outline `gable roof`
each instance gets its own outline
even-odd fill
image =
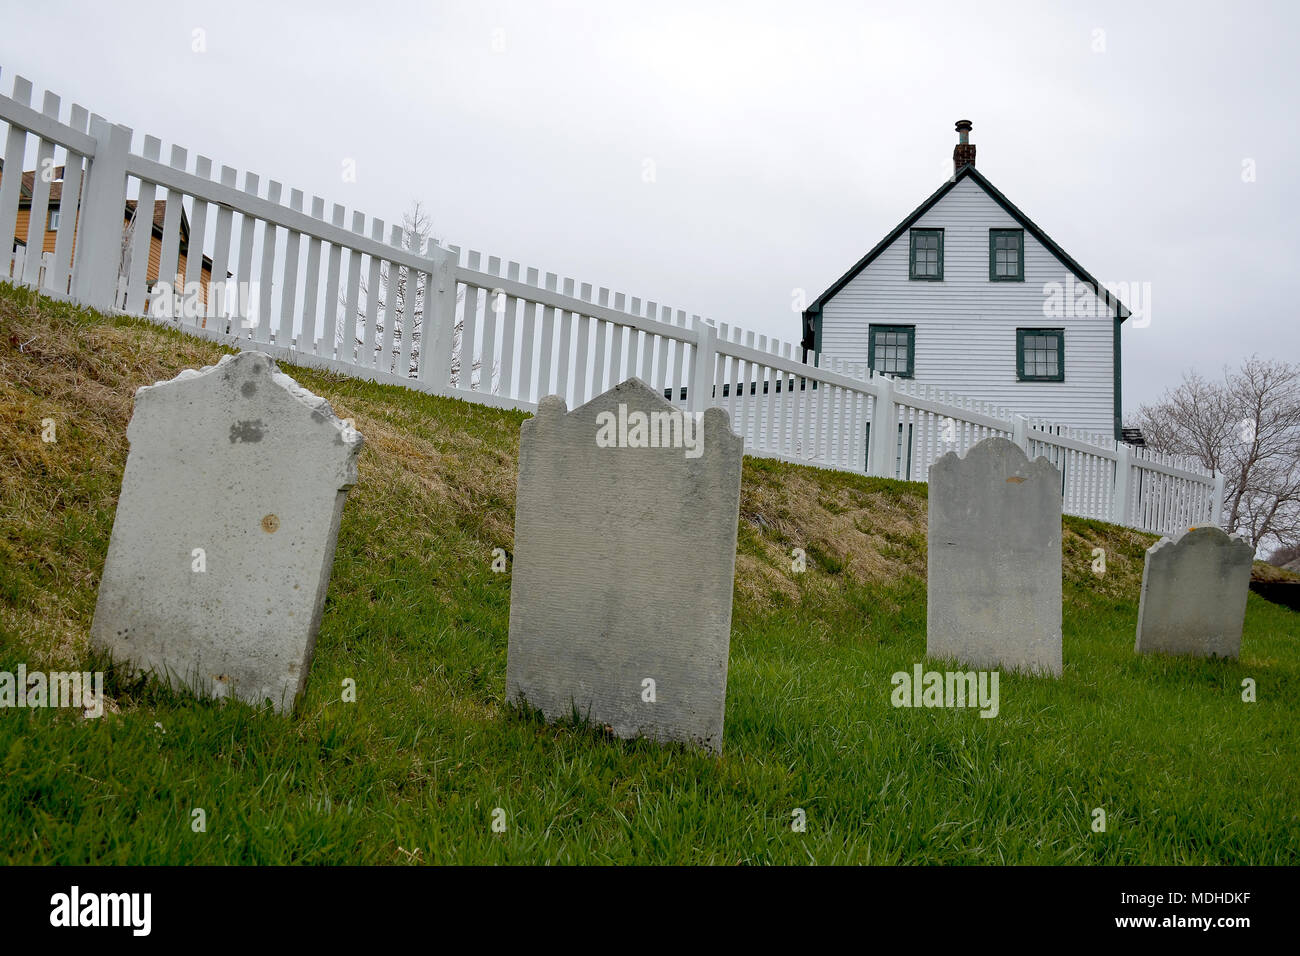
[[[809,340],[811,315],[820,312],[824,303],[835,295],[926,213],[942,199],[963,179],[971,178],[1000,206],[1028,232],[1033,236],[1082,282],[1091,287],[1095,293],[1113,309],[1121,322],[1128,318],[1131,313],[1125,306],[1009,200],[973,165],[966,164],[900,223],[847,272],[809,305],[805,312],[805,348],[813,348]]]

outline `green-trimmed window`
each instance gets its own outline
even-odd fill
[[[1017,329],[1017,376],[1019,381],[1064,381],[1064,329]]]
[[[989,281],[1024,281],[1024,233],[1022,229],[991,229],[989,235]]]
[[[943,277],[943,229],[911,229],[910,234],[909,279],[920,280],[942,281]]]
[[[912,377],[914,373],[915,343],[915,326],[880,325],[872,324],[869,328],[869,348],[868,361],[869,367],[875,371],[906,378]]]

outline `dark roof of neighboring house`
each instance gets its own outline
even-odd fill
[[[1121,441],[1135,447],[1145,447],[1146,445],[1143,433],[1140,427],[1126,426],[1121,429]]]
[[[807,341],[810,314],[819,312],[826,301],[835,295],[864,269],[961,181],[969,177],[984,189],[986,193],[1043,245],[1081,281],[1090,286],[1099,297],[1116,308],[1121,322],[1129,317],[1130,311],[1114,296],[1011,202],[972,164],[966,164],[911,213],[849,270],[816,299],[805,311],[805,347],[810,349],[811,343]]]
[[[165,218],[166,206],[166,200],[155,200],[153,214],[153,229],[161,235]],[[181,231],[183,241],[188,239],[188,219],[182,207],[181,218]],[[126,204],[126,213],[132,218],[135,214],[137,200],[127,199]]]
[[[50,183],[49,206],[56,206],[60,204],[65,166],[54,167],[54,180]],[[23,172],[20,190],[20,207],[30,205],[36,174],[35,170]],[[155,200],[153,212],[152,232],[162,239],[167,204],[166,200]],[[181,208],[180,237],[181,250],[187,254],[190,228],[187,214],[182,204]],[[124,218],[130,218],[134,216],[138,200],[128,199],[125,204]],[[211,268],[212,262],[211,257],[204,255],[202,259],[203,264]],[[0,182],[3,178],[3,160],[0,158]]]

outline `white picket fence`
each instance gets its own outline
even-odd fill
[[[573,408],[633,374],[690,410],[723,406],[749,454],[865,474],[924,481],[930,465],[948,450],[962,453],[986,437],[1003,435],[1062,470],[1064,511],[1157,533],[1219,520],[1223,480],[1195,464],[1038,421],[821,355],[804,364],[796,346],[665,306],[452,246],[418,242],[377,220],[332,204],[328,220],[325,201],[270,180],[220,167],[175,145],[164,164],[160,140],[146,135],[141,153],[132,152],[132,132],[74,105],[62,122],[59,97],[46,92],[40,111],[32,107],[32,85],[19,76],[12,97],[0,96],[0,119],[8,125],[0,190],[0,234],[15,234],[21,170],[63,167],[61,222],[77,228],[60,227],[52,254],[32,255],[43,243],[51,184],[38,174],[32,186],[27,245],[0,259],[0,278],[96,308],[145,316],[207,338],[269,353],[286,361],[504,408],[533,409],[541,396],[559,393]],[[166,200],[157,274],[165,282],[151,287],[147,273],[152,229],[124,227],[127,198],[136,198],[142,225],[151,225],[155,200]],[[203,274],[199,247],[211,251],[210,308],[194,297]],[[183,204],[195,250],[178,273]],[[231,295],[216,294],[228,273]],[[399,285],[408,291],[405,308],[397,303]]]

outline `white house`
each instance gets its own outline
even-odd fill
[[[853,362],[1007,408],[1016,413],[1120,439],[1121,435],[1121,325],[1131,312],[975,169],[975,146],[969,142],[970,120],[958,121],[959,142],[954,151],[954,174],[803,312],[803,349]]]

